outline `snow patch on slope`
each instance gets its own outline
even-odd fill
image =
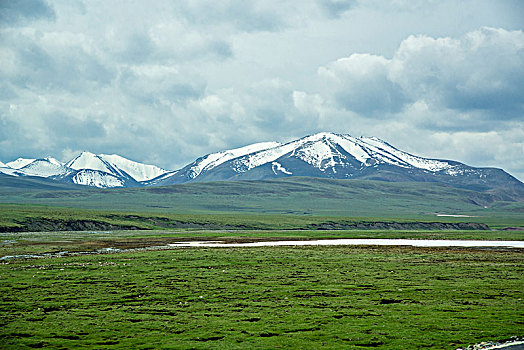
[[[203,171],[207,171],[216,167],[223,163],[236,158],[244,156],[248,154],[257,152],[271,148],[277,147],[281,144],[277,142],[264,142],[262,143],[258,143],[239,148],[234,149],[216,153],[209,154],[203,157],[199,160],[195,161],[196,164],[190,168],[190,172],[189,177],[192,179],[200,175]]]
[[[307,163],[319,168],[321,170],[336,164],[334,157],[339,155],[339,152],[334,152],[329,145],[325,144],[322,140],[332,134],[326,133],[318,133],[307,137],[252,154],[250,154],[235,161],[234,168],[235,172],[245,172],[251,169],[267,163],[273,162],[287,154],[294,155]],[[328,158],[328,162],[323,162]]]
[[[0,173],[7,175],[14,176],[18,176],[25,175],[16,169],[11,168],[6,166],[2,167],[0,167]]]
[[[83,169],[73,176],[72,181],[76,184],[103,188],[124,187],[124,181],[113,175],[95,170]]]
[[[362,137],[360,139],[364,142],[368,144],[376,147],[383,150],[406,163],[416,168],[428,170],[433,172],[448,169],[454,166],[444,161],[435,160],[414,156],[408,153],[399,150],[393,147],[387,143],[375,137],[368,138]]]
[[[19,169],[23,167],[36,160],[36,159],[19,158],[15,160],[7,163],[6,165],[11,168],[14,169]]]
[[[276,162],[272,162],[272,170],[275,175],[278,175],[277,171],[281,172],[285,174],[292,175],[292,172],[289,171],[280,164],[281,163]]]

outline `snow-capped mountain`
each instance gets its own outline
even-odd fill
[[[102,154],[98,155],[88,152],[82,152],[81,154],[67,163],[66,166],[75,170],[92,170],[107,173],[117,177],[130,177],[137,182],[150,180],[168,172],[167,171],[156,166],[139,163],[115,154],[109,155]]]
[[[212,181],[263,180],[294,176],[301,176],[340,179],[364,179],[388,181],[423,182],[438,182],[457,187],[483,191],[502,188],[513,198],[524,198],[524,184],[502,170],[494,168],[475,168],[456,161],[425,158],[413,155],[398,149],[384,141],[374,137],[353,137],[349,134],[317,133],[283,144],[276,142],[265,142],[205,155],[177,171],[168,171],[155,166],[132,161],[118,155],[97,154],[83,152],[65,164],[53,158],[33,159],[20,158],[6,164],[0,163],[0,173],[17,176],[39,176],[63,182],[104,188],[170,185],[189,182]]]
[[[379,139],[374,137],[369,138],[363,137],[355,138],[349,135],[329,133],[319,133],[283,144],[272,142],[264,143],[212,154],[200,158],[177,172],[165,176],[162,181],[166,183],[175,183],[193,181],[228,179],[262,179],[295,175],[337,178],[354,178],[357,174],[382,165],[388,165],[406,169],[417,169],[435,172],[446,170],[451,172],[460,164],[455,162],[421,158],[399,150]]]
[[[32,176],[52,178],[58,181],[76,184],[103,188],[120,187],[133,187],[140,186],[142,181],[146,181],[159,176],[167,172],[167,171],[156,166],[144,164],[132,161],[117,155],[98,155],[88,152],[82,152],[81,154],[65,164],[51,157],[40,159],[30,159],[20,158],[7,164],[3,167],[0,167],[0,172],[8,175],[19,176]]]
[[[167,173],[151,182],[151,184],[164,183],[167,181],[171,184],[188,182],[208,172],[226,162],[249,154],[276,147],[281,144],[277,142],[262,142],[238,148],[215,153],[208,154],[198,159],[179,170],[173,172]]]
[[[19,158],[16,160],[0,166],[0,172],[6,174],[14,176],[31,176],[48,177],[58,175],[67,172],[67,168],[59,161],[51,157],[40,159],[33,159]]]
[[[391,181],[417,181],[444,182],[454,186],[475,189],[489,189],[494,183],[516,183],[522,185],[519,181],[500,169],[488,168],[474,168],[455,161],[424,158],[402,151],[375,137],[353,137],[347,134],[319,133],[283,144],[273,143],[256,144],[264,146],[251,148],[247,146],[240,149],[216,153],[202,157],[177,172],[169,173],[156,180],[155,185],[166,185],[186,182],[236,180],[260,180],[293,176],[304,176],[343,179],[369,179]],[[233,152],[238,150],[246,150],[246,152]],[[210,163],[210,159],[219,161]],[[228,154],[232,156],[222,157]]]
[[[51,157],[40,159],[36,159],[24,166],[18,169],[19,171],[31,176],[48,177],[52,176],[61,175],[67,173],[69,170],[64,164],[55,159]]]
[[[90,152],[83,152],[65,165],[74,171],[60,177],[59,180],[77,184],[104,188],[119,187],[133,187],[142,186],[141,182],[150,180],[167,172],[167,171],[156,166],[135,162],[115,154],[111,155],[107,155],[103,154],[97,155]]]
[[[114,167],[126,172],[128,174],[134,179],[139,182],[146,181],[156,178],[168,172],[167,170],[158,167],[154,165],[151,165],[135,162],[115,154],[110,155],[102,154],[99,157],[110,164]]]

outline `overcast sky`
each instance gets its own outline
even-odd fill
[[[257,142],[274,140],[282,142],[321,131],[380,137],[400,149],[426,157],[458,160],[472,166],[499,166],[524,181],[524,1],[338,0],[218,0],[139,0],[0,0],[0,161],[6,162],[20,156],[34,158],[51,155],[65,162],[84,149],[97,153],[116,153],[131,159],[176,170],[200,155]]]

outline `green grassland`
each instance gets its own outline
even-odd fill
[[[493,228],[502,228],[510,226],[524,226],[524,203],[503,201],[494,194],[464,190],[433,183],[390,183],[378,181],[337,180],[305,178],[294,178],[269,181],[253,181],[198,183],[159,187],[102,190],[77,186],[65,186],[45,183],[44,187],[39,179],[10,179],[6,182],[0,182],[0,217],[0,232],[10,228],[28,231],[119,229],[166,229],[187,226],[207,228],[295,229],[311,229],[315,225],[342,222],[461,222],[484,223]],[[437,217],[435,213],[469,215],[469,218]],[[68,224],[75,220],[91,221],[74,227]],[[60,221],[55,225],[51,225],[49,220]]]
[[[523,335],[524,257],[522,250],[495,250],[353,247],[272,247],[268,248],[216,248],[184,249],[56,258],[2,261],[0,267],[0,347],[7,349],[39,348],[106,348],[139,349],[162,348],[226,349],[257,348],[451,349],[488,340],[500,340]]]
[[[10,179],[0,182],[0,259],[0,309],[0,348],[139,348],[226,349],[257,348],[452,349],[486,340],[501,340],[524,335],[522,305],[524,278],[523,249],[485,249],[382,247],[303,247],[160,249],[170,243],[189,240],[222,240],[230,242],[291,239],[378,238],[524,240],[524,204],[491,193],[462,190],[438,184],[396,183],[299,178],[271,181],[200,183],[161,187],[105,190],[58,184],[39,179]],[[435,213],[470,215],[472,217],[437,217]],[[5,257],[40,253],[40,258]],[[119,253],[104,254],[106,248],[120,249]]]
[[[524,222],[517,217],[511,218],[494,216],[472,217],[443,217],[429,216],[417,219],[382,217],[331,217],[308,215],[284,214],[228,213],[182,214],[160,212],[131,212],[111,210],[102,210],[21,204],[0,204],[0,232],[64,231],[137,230],[178,230],[182,229],[221,230],[256,230],[260,231],[275,230],[315,230],[319,231],[356,229],[374,231],[387,230],[418,231],[431,230],[436,231],[501,229],[508,226],[521,227]],[[508,236],[511,231],[504,233]],[[489,233],[481,236],[488,237]]]
[[[490,217],[508,221],[522,222],[524,214],[524,202],[504,202],[496,195],[490,193],[470,191],[434,183],[391,183],[379,181],[357,180],[336,180],[305,178],[291,178],[271,181],[252,181],[197,183],[159,187],[101,190],[89,188],[60,190],[18,188],[0,183],[0,203],[11,203],[30,204],[102,210],[111,210],[131,212],[149,212],[175,214],[219,214],[230,213],[314,216],[401,218],[418,219],[428,219],[435,218],[434,213],[459,214],[467,214],[486,218]]]

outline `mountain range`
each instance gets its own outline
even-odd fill
[[[269,142],[258,143],[239,148],[204,155],[179,170],[169,171],[156,166],[135,162],[117,155],[96,154],[84,152],[68,162],[63,163],[51,157],[40,159],[27,159],[21,158],[5,164],[0,162],[0,173],[13,176],[38,176],[65,183],[92,186],[102,188],[123,187],[162,186],[192,182],[214,181],[261,180],[298,176],[339,179],[364,179],[394,182],[435,182],[477,191],[496,191],[501,194],[501,199],[524,199],[524,184],[500,168],[476,168],[456,161],[424,158],[407,153],[375,137],[353,137],[349,134],[317,133],[287,143]]]
[[[165,170],[153,165],[144,164],[127,159],[118,155],[110,155],[102,154],[98,155],[88,152],[83,152],[65,164],[51,157],[39,159],[31,159],[19,158],[14,161],[4,164],[0,162],[0,172],[8,175],[17,176],[30,176],[43,177],[61,182],[104,188],[121,187],[136,187],[141,186],[141,182],[148,181],[168,172]]]

